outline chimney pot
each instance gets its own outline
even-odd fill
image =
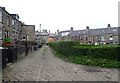
[[[87,26],[86,29],[89,29],[89,26]]]
[[[73,27],[71,27],[71,30],[73,30]]]
[[[59,29],[58,28],[57,33],[59,33]]]
[[[50,29],[49,32],[50,34]]]
[[[111,26],[112,25],[108,24],[107,28],[110,28]]]

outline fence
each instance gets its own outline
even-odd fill
[[[27,53],[25,52],[29,52],[33,51],[33,46],[31,46],[27,47],[27,50],[25,46],[18,46],[17,48],[11,47],[7,49],[0,49],[0,54],[1,52],[0,57],[2,57],[2,68],[5,68],[8,63],[12,62],[17,61],[18,57],[22,56],[20,55]],[[0,65],[1,67],[1,63]]]
[[[2,68],[6,67],[7,63],[7,49],[0,49],[0,54],[1,52],[0,57],[1,58],[2,58],[1,62],[2,62],[0,65],[1,66],[3,67]],[[0,67],[0,68],[1,68],[1,67]]]

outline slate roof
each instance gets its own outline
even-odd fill
[[[63,34],[70,33],[71,30],[67,30],[65,31],[60,31],[57,36],[63,36]]]
[[[93,29],[89,30],[89,35],[94,36],[102,34],[108,34],[112,33],[114,35],[118,35],[118,27],[113,27],[111,28],[107,28],[97,29]]]
[[[108,34],[112,33],[114,35],[120,35],[120,27],[113,27],[109,28],[104,28],[96,29],[82,30],[78,30],[74,31],[68,35],[73,36],[85,35],[96,36],[102,34]]]

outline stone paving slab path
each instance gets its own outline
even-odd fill
[[[44,45],[41,49],[35,52],[30,54],[22,59],[11,65],[3,71],[3,80],[6,81],[118,81],[118,71],[117,69],[101,68],[97,68],[92,66],[88,66],[77,64],[70,63],[66,62],[59,58],[54,56],[54,55],[49,47],[50,46]]]

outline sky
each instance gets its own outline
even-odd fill
[[[59,31],[70,30],[70,29],[72,26],[74,30],[81,30],[86,29],[86,26],[89,26],[90,29],[99,28],[106,28],[107,26],[107,24],[111,24],[112,27],[117,27],[118,25],[118,4],[119,0],[0,0],[0,6],[5,7],[7,12],[8,11],[11,14],[18,14],[20,18],[19,20],[23,22],[28,25],[35,25],[37,31],[38,30],[40,29],[40,23],[41,25],[41,29],[46,29],[52,33],[55,33],[59,28]]]

